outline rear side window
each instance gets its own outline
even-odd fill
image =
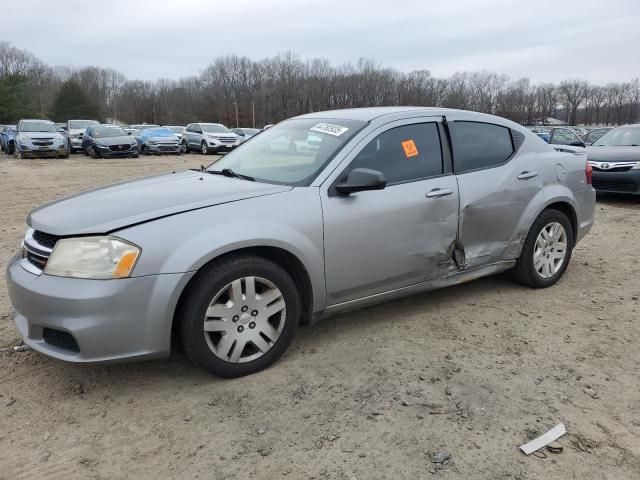
[[[401,183],[443,174],[442,153],[438,128],[436,123],[430,123],[414,124],[393,128],[382,133],[370,142],[352,161],[348,171],[357,168],[367,168],[377,170],[384,174],[388,184]]]
[[[498,125],[476,122],[456,121],[448,124],[451,132],[454,163],[457,173],[461,173],[474,170],[490,168],[497,166],[507,161],[514,151],[510,129]]]

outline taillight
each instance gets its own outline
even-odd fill
[[[592,176],[593,170],[591,165],[587,161],[585,168],[586,183],[589,185],[593,184],[592,183]]]

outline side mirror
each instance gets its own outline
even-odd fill
[[[355,168],[350,172],[346,181],[335,185],[335,190],[341,195],[348,195],[355,192],[373,190],[383,190],[386,186],[386,180],[384,174],[380,171],[364,168]]]
[[[131,133],[133,132],[129,131],[125,133],[128,133],[126,134],[130,136],[133,134]]]
[[[569,146],[581,147],[585,148],[586,146],[584,142],[580,141],[576,141],[569,143]]]

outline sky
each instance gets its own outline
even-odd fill
[[[114,68],[132,79],[178,78],[198,74],[218,55],[239,54],[257,60],[290,50],[303,58],[325,57],[334,64],[355,63],[361,58],[372,58],[382,65],[404,71],[428,69],[434,77],[446,77],[458,71],[487,70],[506,74],[513,78],[528,77],[536,83],[578,78],[601,84],[640,77],[640,0],[367,0],[224,0],[22,0],[2,2],[3,23],[0,39],[31,52],[48,64],[79,67],[89,65]]]

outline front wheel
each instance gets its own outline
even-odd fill
[[[230,257],[214,264],[198,275],[182,301],[178,316],[181,327],[182,340],[187,356],[198,366],[217,376],[231,378],[252,374],[273,364],[286,350],[293,338],[299,322],[300,310],[300,298],[294,282],[290,276],[282,267],[264,258],[250,255]]]
[[[520,256],[513,270],[513,276],[520,283],[536,288],[545,288],[554,284],[562,277],[568,266],[574,244],[574,235],[571,223],[565,214],[557,210],[549,209],[542,212],[532,226],[526,239]]]
[[[201,144],[201,152],[203,155],[207,155],[209,153],[209,149],[206,142],[204,140]]]
[[[189,153],[189,148],[187,143],[186,140],[182,140],[181,145],[181,151],[184,153]]]

